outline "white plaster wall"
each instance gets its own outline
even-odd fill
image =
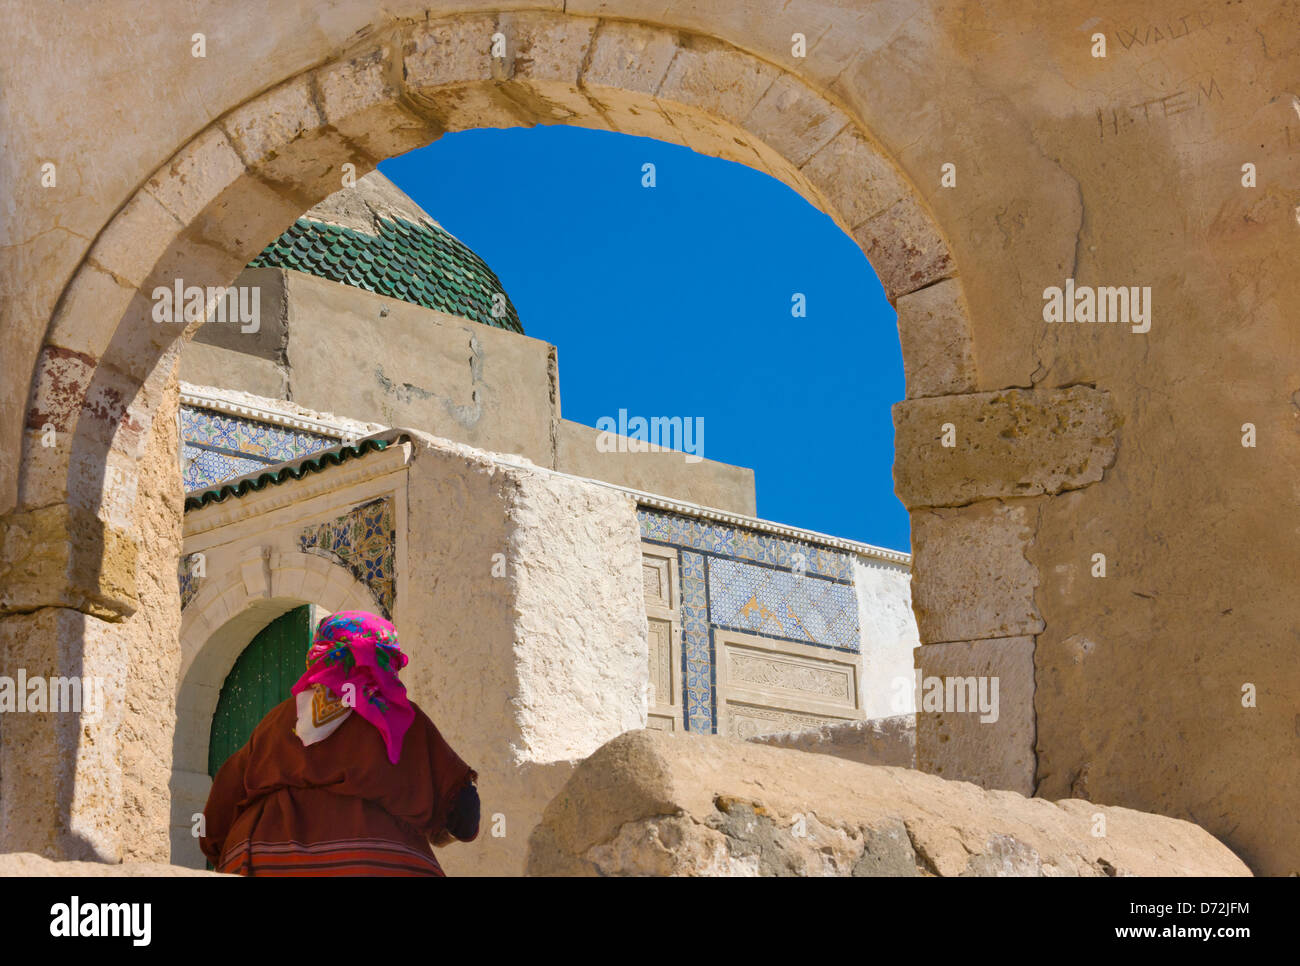
[[[528,835],[578,760],[624,730],[645,726],[648,659],[638,531],[633,503],[621,493],[539,469],[499,465],[483,452],[414,431],[408,483],[410,595],[399,603],[398,632],[411,661],[403,675],[414,700],[427,711],[454,749],[478,772],[484,820],[479,841],[441,849],[439,858],[449,874],[520,874],[525,864]]]
[[[860,639],[863,662],[861,687],[865,714],[868,719],[915,713],[914,672],[913,649],[919,645],[917,626],[911,605],[911,575],[908,569],[899,566],[855,556],[853,560],[854,582],[859,607]]]
[[[510,514],[510,558],[515,592],[515,650],[519,686],[517,707],[522,743],[518,750],[521,759],[542,762],[586,757],[612,736],[646,725],[649,677],[647,629],[642,568],[641,538],[633,501],[622,492],[545,472],[520,472],[516,482]]]

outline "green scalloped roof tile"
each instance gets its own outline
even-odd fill
[[[479,256],[441,229],[409,222],[380,220],[378,236],[302,218],[252,260],[251,265],[285,267],[330,278],[352,286],[522,333],[516,310],[507,297],[506,316],[494,319],[491,312],[493,296],[502,290],[499,279]]]

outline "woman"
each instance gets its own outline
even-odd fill
[[[393,875],[444,875],[429,845],[473,840],[478,834],[479,808],[475,772],[448,746],[426,714],[409,700],[397,674],[407,663],[391,623],[370,613],[340,612],[321,620],[307,658],[307,671],[292,688],[292,696],[266,715],[243,748],[228,759],[216,776],[205,809],[206,834],[199,843],[217,871],[260,876]]]

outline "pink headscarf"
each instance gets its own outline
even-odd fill
[[[395,765],[400,757],[403,738],[416,716],[397,673],[409,662],[398,646],[395,628],[388,620],[360,610],[335,613],[320,622],[307,657],[307,671],[290,690],[297,698],[299,716],[295,730],[306,746],[318,742],[331,734],[353,709],[378,729],[383,737],[389,759]]]

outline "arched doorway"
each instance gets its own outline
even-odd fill
[[[313,606],[305,605],[289,611],[265,626],[242,652],[224,681],[212,721],[208,759],[208,772],[213,778],[227,759],[246,743],[253,730],[266,714],[289,696],[289,689],[302,673],[314,626]]]
[[[866,132],[864,121],[790,66],[771,63],[713,37],[643,25],[539,14],[488,14],[394,26],[230,111],[221,123],[202,130],[125,203],[67,287],[34,370],[28,424],[68,436],[69,444],[46,453],[30,433],[19,486],[22,520],[45,521],[48,506],[68,517],[46,555],[76,577],[71,586],[58,585],[57,600],[105,623],[132,618],[142,601],[134,573],[142,558],[135,485],[143,444],[150,440],[184,324],[162,327],[152,319],[152,295],[162,284],[227,285],[254,254],[311,204],[385,158],[426,144],[442,133],[470,128],[565,123],[666,140],[767,171],[831,216],[864,250],[898,310],[900,331],[941,329],[949,351],[908,370],[909,393],[940,396],[976,389],[973,343],[954,256],[917,189]],[[25,606],[51,606],[48,580],[17,586],[11,599]],[[114,809],[83,820],[104,828],[103,855],[122,848]],[[482,41],[501,30],[508,40],[504,59],[484,55]],[[149,799],[150,789],[132,787],[123,796]],[[62,530],[85,535],[65,541]],[[141,649],[144,634],[127,642]]]

